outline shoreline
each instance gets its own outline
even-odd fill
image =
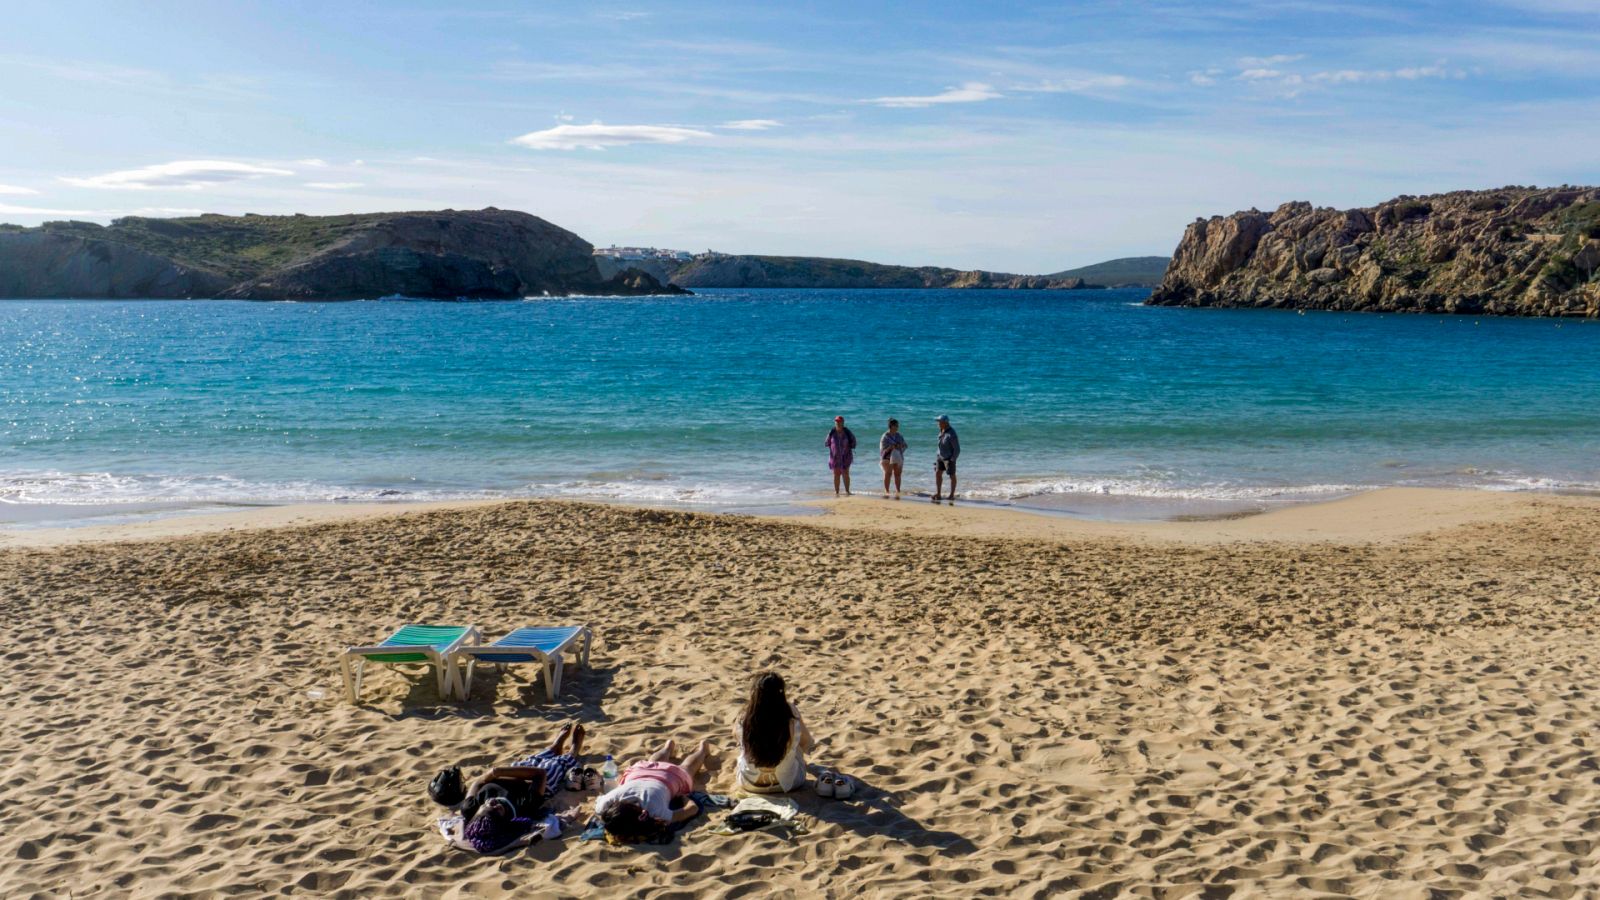
[[[1361,543],[1399,540],[1430,531],[1476,523],[1508,521],[1532,510],[1543,498],[1600,505],[1600,499],[1576,494],[1489,491],[1469,489],[1389,487],[1324,500],[1302,501],[1271,508],[1157,520],[1122,520],[1085,517],[1057,511],[975,501],[936,504],[924,496],[896,500],[863,493],[851,498],[797,502],[792,513],[689,509],[673,506],[562,498],[520,498],[405,502],[309,503],[188,510],[148,519],[85,525],[0,528],[0,549],[61,547],[79,544],[158,541],[236,532],[351,523],[374,519],[515,505],[597,506],[805,524],[823,528],[1055,542],[1090,540],[1175,542],[1179,543],[1306,542]]]

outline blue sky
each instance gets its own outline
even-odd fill
[[[595,242],[846,257],[1039,273],[1122,255],[1167,253],[1193,217],[1301,199],[1332,206],[1365,205],[1399,194],[1517,184],[1597,183],[1600,170],[1600,0],[1378,3],[1349,0],[1181,2],[717,4],[713,3],[95,2],[8,4],[0,54],[0,221],[226,212],[284,213],[497,206],[536,213]]]

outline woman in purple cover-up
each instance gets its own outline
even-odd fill
[[[849,469],[853,461],[853,451],[856,446],[856,439],[852,432],[845,426],[843,416],[836,416],[834,428],[828,434],[825,444],[829,452],[829,467],[833,474],[834,489],[837,497],[840,493],[841,479],[845,495],[851,494]]]

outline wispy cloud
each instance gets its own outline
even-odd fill
[[[38,191],[25,187],[2,184],[0,184],[0,195],[37,195]]]
[[[964,83],[956,87],[949,88],[938,94],[922,96],[889,96],[866,99],[861,102],[892,108],[919,108],[942,104],[980,102],[999,98],[1004,96],[987,83],[973,81]]]
[[[598,122],[586,125],[565,124],[511,138],[511,143],[527,148],[541,150],[603,150],[610,147],[638,144],[676,144],[696,139],[713,137],[711,132],[686,127],[659,125],[607,125]]]
[[[1441,65],[1410,67],[1391,70],[1349,70],[1323,71],[1310,74],[1306,79],[1313,82],[1336,84],[1401,80],[1411,81],[1432,78],[1464,78],[1466,74],[1463,70],[1453,70]]]
[[[759,131],[781,127],[783,122],[770,119],[745,119],[726,122],[717,127],[730,130]]]
[[[198,190],[212,185],[271,176],[286,176],[295,174],[287,169],[245,163],[213,160],[183,160],[85,177],[61,177],[62,181],[80,187],[122,190],[182,189]]]
[[[104,214],[100,212],[84,210],[45,208],[22,206],[0,203],[0,214],[32,216],[59,216],[98,217]]]
[[[1238,61],[1239,67],[1244,69],[1267,68],[1301,60],[1305,58],[1304,54],[1277,54],[1268,56],[1251,56],[1241,57]]]
[[[365,183],[359,182],[307,182],[302,186],[313,189],[333,191],[357,189],[363,187]]]
[[[1010,90],[1033,93],[1086,93],[1126,87],[1133,83],[1127,76],[1108,74],[1092,74],[1088,75],[1048,79],[1033,83],[1014,86]]]
[[[611,11],[603,11],[595,13],[597,18],[615,21],[628,22],[646,18],[650,15],[648,12],[628,10],[615,10]]]

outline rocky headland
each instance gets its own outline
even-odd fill
[[[1147,302],[1153,305],[1299,308],[1360,311],[1595,317],[1600,314],[1600,187],[1533,188],[1512,186],[1495,190],[1454,192],[1427,196],[1401,196],[1371,208],[1340,210],[1291,201],[1268,214],[1255,209],[1196,221],[1188,226],[1162,282]]]
[[[356,214],[337,216],[203,216],[169,219],[126,217],[105,226],[84,222],[51,222],[35,228],[0,226],[0,298],[230,298],[272,300],[324,300],[369,299],[393,295],[434,299],[509,299],[545,295],[636,295],[686,292],[637,271],[602,276],[589,242],[547,221],[525,213],[488,208],[483,210]]]
[[[1042,289],[1065,290],[1101,287],[1086,283],[1082,278],[1041,275],[1024,275],[935,267],[914,267],[880,264],[857,260],[829,258],[718,254],[700,257],[673,270],[670,275],[670,283],[692,288],[825,288],[848,289],[871,288],[923,289],[932,288],[1005,289]]]

